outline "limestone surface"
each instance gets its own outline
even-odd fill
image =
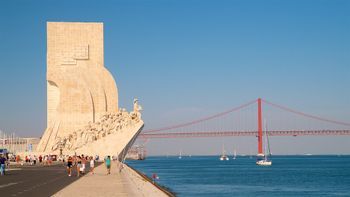
[[[134,135],[138,133],[143,124],[140,113],[136,109],[130,114],[118,108],[118,93],[116,84],[113,77],[104,66],[104,58],[103,23],[57,22],[47,22],[47,127],[37,147],[37,152],[54,152],[62,149],[66,151],[75,151],[82,148],[94,147],[94,149],[99,149],[96,145],[99,140],[108,136],[118,136],[117,134],[127,130]],[[125,141],[130,142],[134,136],[131,136]],[[116,152],[121,150],[113,150]]]

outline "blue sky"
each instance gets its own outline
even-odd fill
[[[350,13],[350,1],[342,0],[270,1],[178,0],[100,1],[47,1],[41,0],[35,1],[3,0],[0,5],[0,57],[1,61],[0,82],[0,129],[7,132],[15,132],[22,136],[40,136],[46,127],[46,21],[91,21],[104,23],[105,45],[105,65],[114,76],[119,90],[120,106],[131,109],[133,97],[139,98],[144,109],[143,116],[148,128],[158,127],[200,117],[222,111],[259,97],[328,118],[350,122]],[[340,144],[338,149],[331,149],[330,152],[348,152],[350,138],[325,140],[331,144]],[[156,153],[163,142],[149,144],[151,150]],[[194,141],[200,147],[207,142],[202,140],[184,141],[185,147]],[[320,147],[326,142],[309,139],[304,144],[311,142]],[[216,149],[220,149],[222,139],[217,139],[218,144]],[[179,143],[173,140],[168,143]],[[195,148],[188,148],[196,152]]]

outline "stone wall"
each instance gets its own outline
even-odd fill
[[[70,135],[74,135],[75,131],[89,123],[94,124],[99,118],[107,113],[118,114],[118,98],[117,87],[113,77],[104,66],[103,37],[103,23],[82,23],[60,22],[47,22],[47,128],[42,137],[37,149],[38,152],[44,152],[51,151],[51,149],[58,140]]]

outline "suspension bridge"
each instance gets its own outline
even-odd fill
[[[259,98],[223,112],[195,120],[170,126],[152,129],[146,129],[139,135],[139,139],[147,140],[154,138],[189,138],[218,137],[241,136],[253,136],[257,137],[258,147],[258,154],[263,154],[263,140],[264,130],[270,136],[331,136],[350,135],[350,123],[330,119],[306,113]]]

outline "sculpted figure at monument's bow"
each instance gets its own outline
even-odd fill
[[[104,120],[112,121],[114,116],[118,116],[124,127],[129,118],[127,114],[118,109],[118,93],[116,84],[113,77],[104,66],[104,52],[103,23],[49,22],[47,24],[47,127],[37,148],[37,152],[48,152],[59,149],[58,147],[75,151],[86,151],[88,150],[98,152],[99,147],[96,146],[102,142],[96,143],[103,137],[110,138],[106,135],[114,133],[112,127],[117,127],[109,122],[105,122]],[[114,150],[111,147],[110,151],[121,152],[140,131],[143,125],[142,119],[138,121],[130,122],[129,126],[132,131],[129,136],[118,136],[125,146],[120,150]],[[109,139],[104,139],[105,143],[109,143]]]

